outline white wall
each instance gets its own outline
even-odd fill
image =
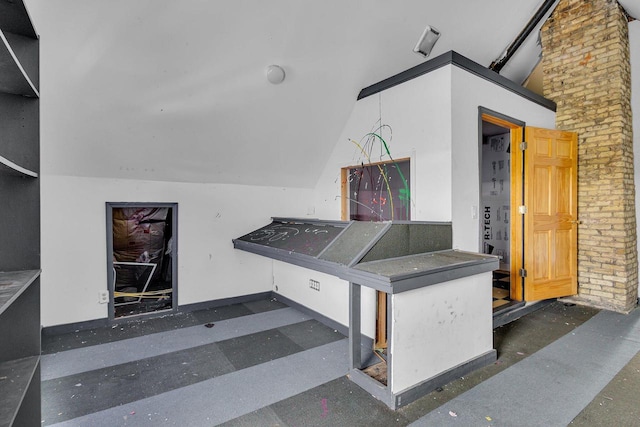
[[[452,163],[452,197],[453,247],[459,249],[473,251],[480,251],[480,220],[472,217],[472,209],[479,206],[480,189],[478,107],[483,107],[518,120],[525,122],[527,126],[555,129],[555,112],[525,99],[521,96],[457,67],[452,67]]]
[[[341,168],[368,162],[358,147],[349,140],[360,142],[367,133],[376,129],[380,122],[392,126],[392,134],[387,130],[383,130],[383,138],[387,141],[391,155],[395,159],[411,157],[411,169],[410,186],[412,190],[411,218],[415,220],[450,221],[451,217],[451,138],[450,71],[445,67],[422,77],[361,100],[357,102],[334,150],[322,173],[315,190],[315,216],[324,219],[340,219],[341,207],[341,187],[340,174]],[[274,268],[274,282],[281,294],[343,324],[348,324],[348,282],[327,276],[323,277],[313,271],[281,265]],[[363,288],[362,297],[362,332],[372,338],[375,330],[375,292]],[[309,278],[321,280],[320,292],[309,290]],[[388,156],[380,157],[380,149],[378,145],[372,156],[372,162],[389,160]]]
[[[316,186],[315,215],[324,219],[340,219],[341,168],[368,162],[361,152],[350,140],[358,141],[382,123],[391,126],[393,132],[384,131],[384,139],[390,140],[389,149],[394,158],[411,157],[412,220],[451,221],[453,230],[453,247],[476,252],[480,250],[480,220],[472,217],[472,206],[479,207],[480,186],[478,107],[482,106],[538,127],[554,128],[555,113],[516,94],[455,66],[446,66],[357,102],[346,126]],[[301,271],[287,270],[286,275],[276,269],[274,276],[276,284],[293,282],[302,284],[306,291],[295,291],[288,286],[282,286],[281,293],[289,298],[323,313],[348,313],[348,301],[329,294],[307,292],[309,276]],[[349,295],[347,282],[335,281],[332,288],[339,288],[338,294]],[[372,298],[370,303],[364,303],[362,315],[371,317],[375,309]],[[388,160],[388,157],[376,158],[371,161]]]
[[[271,216],[304,216],[312,198],[312,190],[231,185],[176,183],[44,175],[41,180],[42,228],[42,325],[47,326],[79,322],[107,317],[107,305],[98,304],[98,291],[107,289],[106,216],[105,202],[178,202],[178,304],[180,305],[269,291],[272,287],[272,263],[269,259],[234,249],[231,240],[268,223]]]
[[[394,295],[393,300],[393,325],[391,344],[392,364],[391,389],[393,393],[398,393],[459,365],[472,360],[492,350],[493,346],[491,296],[491,271]],[[487,301],[479,305],[478,301]]]
[[[412,193],[411,219],[417,220],[449,221],[451,217],[451,125],[451,77],[449,67],[445,67],[418,78],[358,101],[318,181],[316,188],[316,213],[320,218],[340,219],[340,203],[341,191],[340,172],[341,168],[368,162],[356,145],[349,140],[360,141],[365,135],[378,127],[380,123],[391,126],[392,135],[385,129],[383,135],[389,146],[390,153],[394,159],[411,157],[411,172],[410,185]],[[376,156],[372,155],[372,161],[389,161],[389,156],[380,157],[380,151],[377,146]]]
[[[105,202],[179,202],[179,242],[178,292],[180,305],[265,291],[279,287],[277,291],[299,303],[311,307],[341,323],[345,323],[348,310],[348,283],[332,278],[323,278],[322,282],[331,282],[330,287],[322,287],[320,292],[307,292],[309,273],[280,266],[274,268],[271,260],[232,249],[231,239],[266,224],[271,216],[310,216],[326,219],[340,219],[340,168],[368,162],[351,140],[359,141],[381,123],[390,125],[393,132],[383,131],[393,158],[411,157],[412,220],[453,221],[454,248],[477,251],[479,247],[479,220],[471,218],[471,205],[479,206],[478,106],[483,106],[535,126],[553,127],[554,113],[521,97],[454,66],[447,66],[357,102],[334,150],[322,173],[314,190],[217,184],[203,184],[74,177],[46,174],[42,176],[42,234],[43,298],[42,321],[47,326],[107,317],[107,306],[97,304],[98,290],[107,289]],[[374,310],[373,298],[364,297],[363,317],[370,318]],[[47,152],[55,149],[55,142],[43,137]],[[378,149],[372,161],[389,159]],[[292,283],[301,283],[305,291],[290,287]],[[51,158],[43,155],[44,171]]]
[[[334,276],[274,260],[273,274],[275,279],[274,290],[290,299],[302,303],[307,307],[347,327],[349,326],[349,287],[347,282]],[[373,310],[376,295],[373,289],[362,287],[361,292],[362,311],[361,322],[361,332],[369,337],[373,337],[375,333],[375,310]],[[319,282],[319,291],[311,289],[309,285],[309,279]]]

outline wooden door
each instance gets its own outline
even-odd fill
[[[526,148],[524,152],[524,265],[525,275],[524,298],[527,302],[577,294],[577,133],[527,127],[525,131]]]

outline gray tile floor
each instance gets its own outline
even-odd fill
[[[634,317],[610,313],[598,314],[598,310],[556,302],[494,331],[494,346],[498,351],[498,362],[459,379],[394,413],[347,379],[347,339],[338,332],[275,300],[262,300],[254,302],[130,323],[121,323],[117,326],[43,337],[42,377],[43,425],[76,426],[139,426],[150,425],[211,426],[216,425],[239,426],[383,426],[400,425],[526,425],[533,420],[514,410],[522,398],[532,400],[530,393],[537,389],[546,390],[555,377],[569,382],[574,374],[579,379],[586,374],[579,368],[592,362],[589,357],[577,361],[564,346],[572,342],[586,343],[584,348],[601,358],[592,369],[608,372],[591,396],[573,404],[574,415],[549,415],[552,425],[640,425],[640,359],[632,353],[627,364],[625,359],[640,341]],[[556,375],[545,375],[537,361],[560,360],[566,364],[557,367]],[[609,353],[597,349],[603,333],[611,351],[613,371],[601,368],[609,363]],[[569,399],[575,392],[567,382],[565,391],[560,383],[558,399]],[[499,395],[511,387],[521,387],[521,393],[510,392],[497,400],[486,397]],[[626,348],[623,357],[614,357],[613,349]],[[476,404],[483,404],[479,412],[470,410]],[[532,366],[526,376],[521,376],[528,365]],[[515,416],[507,420],[505,413]]]

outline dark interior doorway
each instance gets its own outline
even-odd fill
[[[176,285],[177,257],[176,248],[177,226],[177,204],[157,203],[107,203],[108,270],[109,274],[110,318],[139,315],[176,309]]]
[[[510,175],[511,171],[510,158],[510,129],[482,120],[481,160],[481,209],[482,220],[481,235],[483,253],[495,255],[500,257],[500,269],[493,272],[493,305],[494,311],[511,303],[510,292],[510,234],[511,188]]]
[[[480,252],[500,256],[500,268],[493,273],[493,306],[494,316],[513,310],[523,305],[521,293],[518,292],[522,285],[521,279],[518,275],[517,266],[522,255],[522,237],[523,225],[519,209],[522,204],[522,196],[524,181],[520,168],[522,155],[519,146],[523,140],[524,122],[479,106],[479,138],[480,180]]]

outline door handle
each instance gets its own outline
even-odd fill
[[[573,220],[569,222],[572,224],[582,224],[582,221],[580,220]]]

